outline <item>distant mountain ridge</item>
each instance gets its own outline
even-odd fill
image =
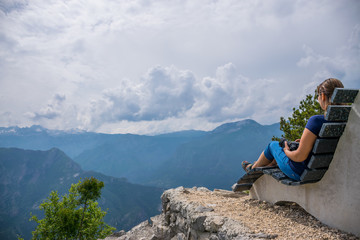
[[[106,176],[97,172],[83,171],[79,165],[72,160],[63,152],[57,148],[53,148],[47,151],[33,150],[26,150],[15,148],[0,148],[0,239],[15,239],[17,234],[29,239],[31,235],[31,231],[35,229],[36,224],[28,221],[31,212],[39,216],[43,215],[38,209],[39,204],[46,198],[47,198],[52,190],[57,190],[61,195],[67,192],[72,183],[77,183],[79,179],[93,176],[98,179],[104,182],[105,186],[102,192],[102,197],[98,201],[102,209],[108,212],[105,221],[118,229],[128,229],[159,212],[160,202],[160,197],[163,189],[152,187],[148,187],[130,183],[123,179]]]
[[[78,129],[66,130],[68,131],[60,130],[53,130],[47,129],[39,125],[33,125],[30,127],[24,127],[22,128],[17,126],[7,127],[0,127],[0,135],[16,135],[23,136],[30,135],[34,135],[34,133],[42,134],[45,133],[51,135],[71,134],[76,134],[85,133],[86,131]]]
[[[262,126],[262,125],[253,120],[249,119],[246,119],[246,120],[228,123],[223,124],[211,131],[213,133],[229,133],[239,131],[244,128],[255,127],[257,127]]]
[[[183,131],[152,136],[129,134],[105,134],[86,132],[75,132],[71,133],[49,130],[36,126],[25,129],[14,128],[10,131],[4,128],[0,128],[0,147],[17,147],[26,149],[45,150],[55,147],[59,148],[81,165],[84,170],[94,170],[110,176],[127,178],[131,182],[142,184],[153,185],[160,187],[176,187],[180,185],[191,187],[198,184],[210,188],[228,188],[242,172],[241,165],[242,160],[254,161],[266,146],[273,136],[280,136],[279,123],[268,125],[262,125],[251,119],[223,124],[211,131]]]
[[[198,186],[204,186],[211,189],[217,188],[230,190],[232,185],[244,172],[241,166],[241,162],[245,160],[250,162],[254,162],[270,141],[273,136],[280,136],[279,123],[264,126],[252,120],[246,120],[239,122],[224,124],[210,132],[210,134],[184,144],[179,147],[174,155],[151,176],[142,180],[142,182],[146,182],[150,185],[161,186],[167,188],[173,188],[179,186],[189,187]]]
[[[50,130],[37,125],[32,125],[34,126],[21,128],[16,126],[12,127],[0,127],[0,147],[16,147],[24,149],[39,150],[47,150],[56,147],[60,149],[73,159],[85,151],[95,148],[99,146],[117,142],[121,143],[130,139],[134,142],[134,138],[139,144],[142,141],[149,142],[149,139],[156,144],[159,140],[161,145],[164,139],[170,139],[169,142],[176,144],[181,143],[190,139],[207,134],[207,132],[193,130],[170,133],[153,136],[130,134],[108,134],[82,131],[80,130],[63,131],[59,130]]]

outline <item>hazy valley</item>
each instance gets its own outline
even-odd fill
[[[151,136],[124,134],[104,134],[74,131],[70,132],[49,130],[38,126],[27,128],[0,128],[0,176],[1,218],[1,240],[13,234],[21,234],[28,237],[35,225],[28,222],[30,211],[39,215],[38,206],[49,194],[51,190],[58,190],[60,194],[66,192],[71,184],[77,182],[82,177],[93,176],[105,182],[105,186],[99,203],[104,210],[108,209],[108,214],[105,219],[107,223],[119,229],[128,229],[151,216],[156,215],[160,210],[160,196],[164,189],[172,187],[183,186],[187,187],[202,186],[212,189],[217,188],[229,189],[232,184],[242,174],[241,161],[246,160],[253,162],[273,136],[280,136],[279,124],[264,126],[252,120],[246,120],[238,122],[224,124],[210,132],[198,131],[187,131]]]

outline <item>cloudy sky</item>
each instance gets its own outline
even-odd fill
[[[271,124],[279,121],[280,116],[289,117],[292,110],[306,94],[312,94],[316,86],[324,79],[334,77],[341,79],[347,88],[360,88],[360,1],[356,0],[257,0],[200,0],[196,1],[176,0],[30,0],[0,0],[0,126],[30,126],[36,123],[51,129],[70,129],[77,128],[96,132],[152,134],[190,129],[210,130],[222,123],[250,118],[262,124]]]

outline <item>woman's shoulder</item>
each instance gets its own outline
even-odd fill
[[[310,118],[307,123],[305,128],[309,129],[312,132],[316,135],[318,135],[320,131],[322,124],[326,121],[324,117],[324,115],[315,115],[311,117]]]
[[[325,118],[324,115],[314,115],[309,118],[309,123],[310,121],[321,122],[325,122]]]

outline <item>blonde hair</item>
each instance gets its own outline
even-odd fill
[[[324,80],[319,86],[318,84],[317,91],[318,95],[320,95],[322,93],[326,96],[327,100],[325,110],[328,107],[326,106],[336,104],[331,102],[331,98],[335,88],[344,88],[344,86],[341,81],[335,78],[331,78]]]

